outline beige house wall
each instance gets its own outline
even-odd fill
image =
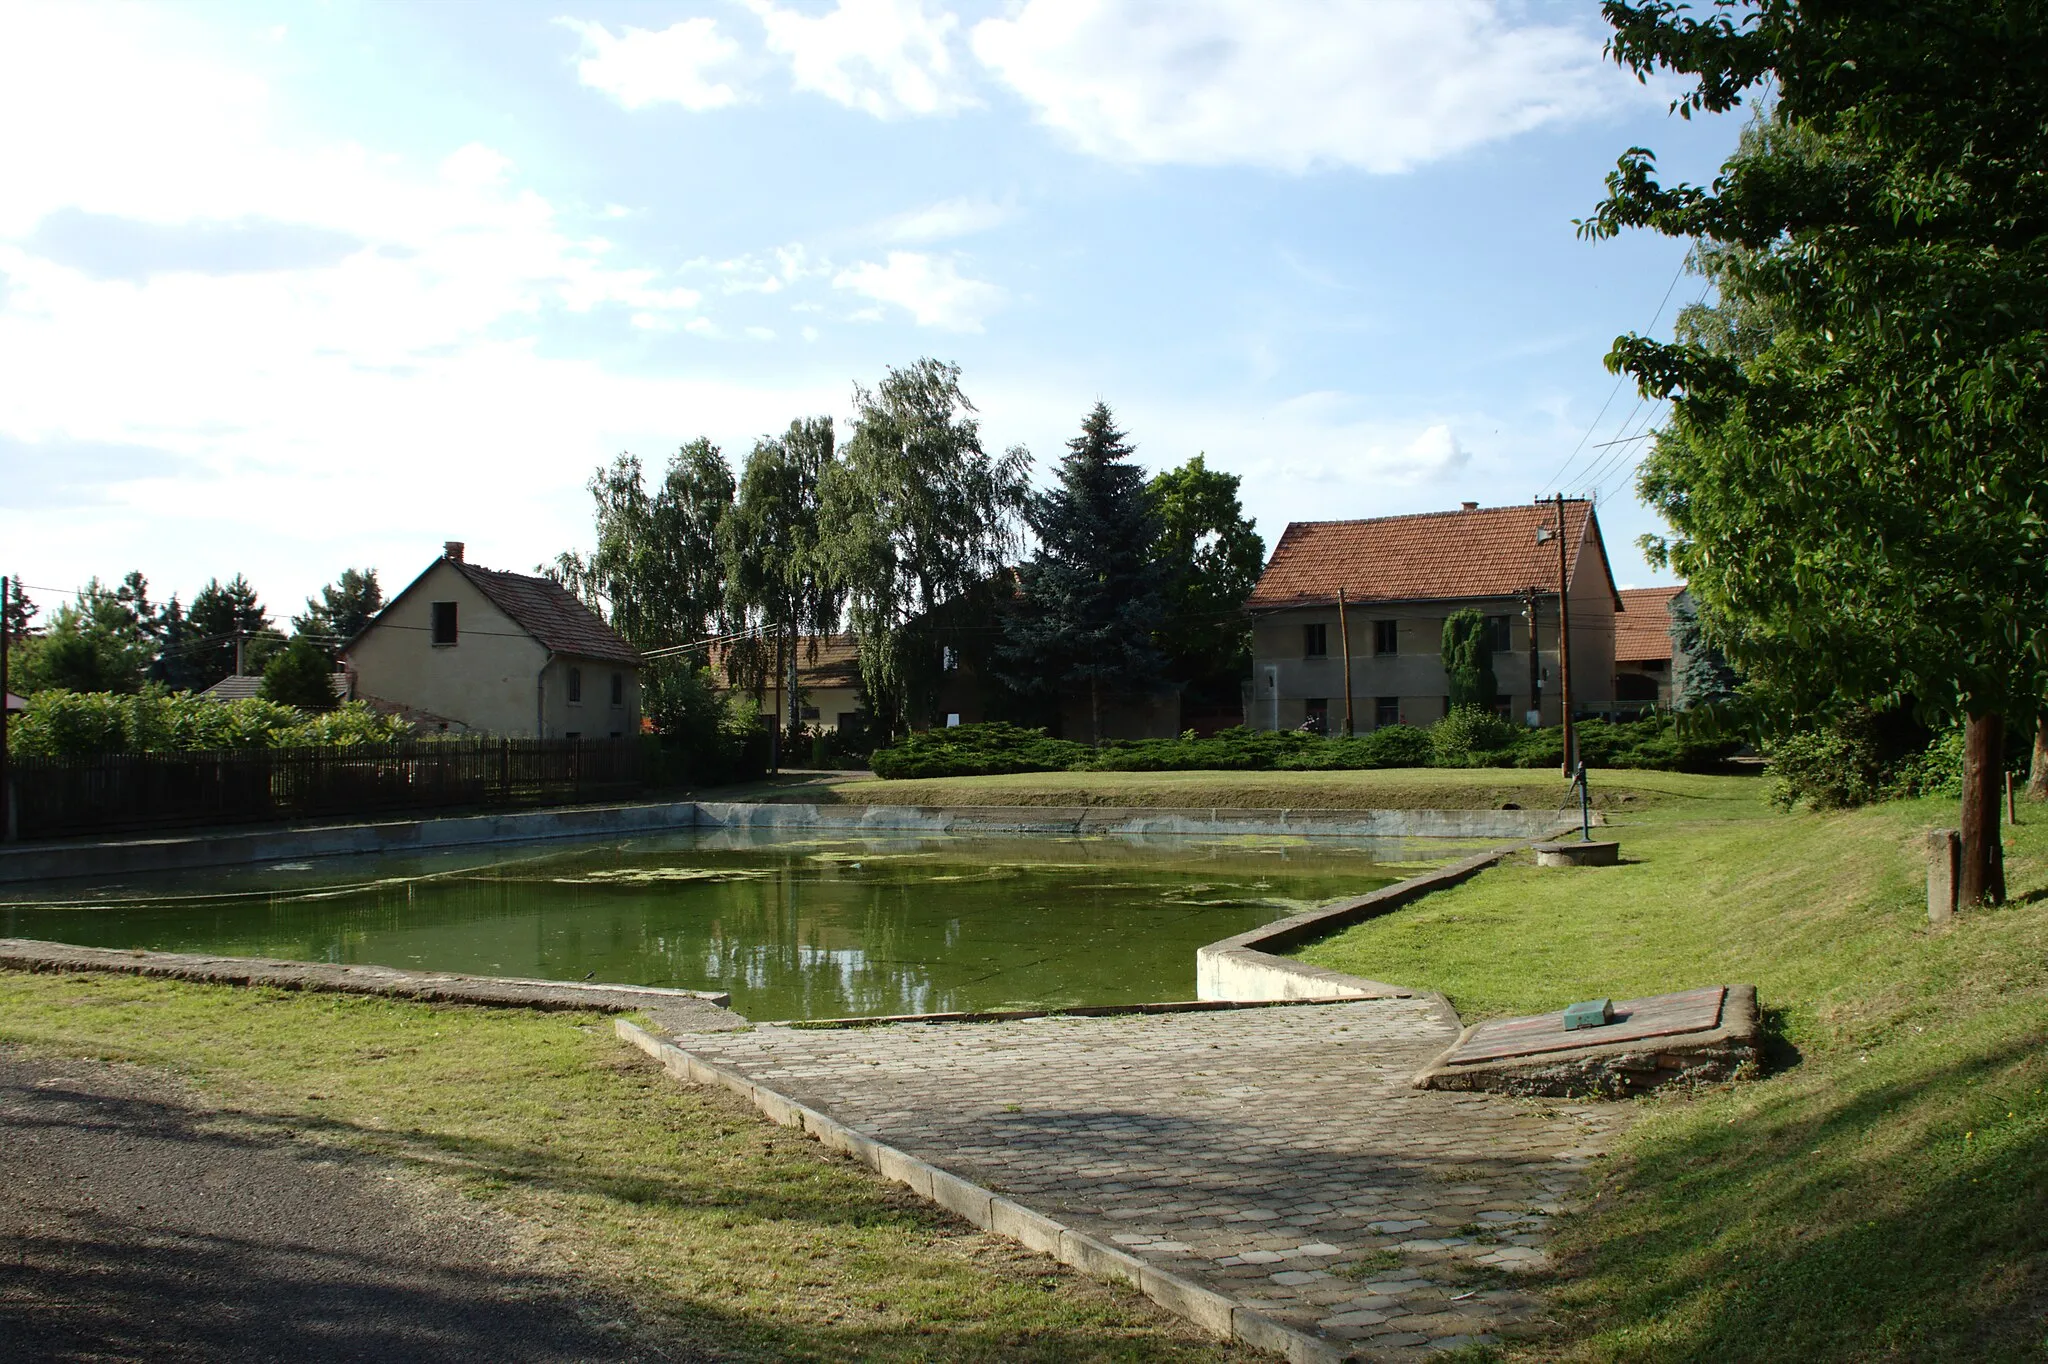
[[[1425,727],[1443,718],[1449,694],[1441,659],[1443,623],[1452,612],[1469,607],[1509,618],[1510,649],[1494,653],[1493,666],[1500,694],[1517,724],[1531,706],[1529,635],[1523,598],[1506,597],[1348,607],[1354,727],[1361,734],[1376,727],[1377,701],[1383,697],[1397,697],[1399,723]],[[1255,729],[1296,729],[1303,724],[1311,697],[1327,700],[1329,733],[1341,733],[1344,710],[1344,669],[1338,610],[1333,606],[1276,612],[1256,620],[1253,632],[1253,689],[1248,724]],[[1574,708],[1607,705],[1614,698],[1614,601],[1598,548],[1588,545],[1573,577],[1571,645]],[[1538,671],[1541,677],[1541,723],[1559,724],[1556,596],[1538,598]],[[1374,654],[1375,621],[1396,621],[1398,651],[1385,655]],[[1304,625],[1325,625],[1327,657],[1304,658]]]
[[[513,738],[628,735],[638,731],[641,701],[637,669],[613,663],[550,657],[548,650],[489,601],[450,563],[438,560],[349,649],[346,660],[357,695],[448,718],[465,731]],[[457,603],[457,643],[434,645],[431,630],[432,604],[443,600]],[[568,669],[583,669],[583,704],[568,702]],[[611,673],[623,672],[623,704],[610,705]]]
[[[837,728],[840,715],[864,711],[864,705],[859,688],[850,686],[800,688],[798,698],[799,714],[810,708],[818,712],[815,716],[804,714],[802,722],[807,726],[831,731]],[[760,698],[761,714],[779,725],[783,724],[787,706],[787,693],[765,689]]]

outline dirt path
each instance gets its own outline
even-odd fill
[[[39,1059],[0,1049],[0,1359],[28,1361],[292,1361],[607,1361],[661,1358],[605,1324],[604,1308],[579,1298],[571,1285],[526,1267],[503,1227],[453,1198],[394,1178],[375,1162],[215,1116],[185,1102],[173,1080],[134,1069],[84,1061]]]

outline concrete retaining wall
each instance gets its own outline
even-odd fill
[[[1484,810],[1390,810],[1386,811],[1177,809],[1102,807],[946,807],[731,803],[682,801],[552,809],[442,818],[226,831],[93,842],[77,841],[0,847],[0,884],[133,874],[322,857],[406,852],[510,842],[665,833],[704,827],[740,830],[825,830],[879,834],[976,832],[983,833],[1309,836],[1313,837],[1528,838],[1551,828],[1555,817],[1543,812]]]

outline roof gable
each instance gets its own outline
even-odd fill
[[[553,653],[638,666],[643,662],[639,651],[621,637],[581,600],[550,578],[486,569],[457,559],[438,558],[396,596],[340,651],[345,654],[379,625],[390,612],[441,567],[456,572],[522,631]]]
[[[1555,592],[1559,572],[1555,542],[1537,543],[1537,531],[1556,527],[1556,503],[1546,503],[1356,520],[1289,523],[1247,604],[1254,611],[1334,603],[1340,590],[1351,603],[1425,601],[1518,596],[1529,589]],[[1618,611],[1620,607],[1593,506],[1582,499],[1564,503],[1573,585],[1590,549],[1598,554],[1598,570]]]

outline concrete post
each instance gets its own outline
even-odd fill
[[[1959,831],[1952,829],[1937,829],[1927,835],[1927,912],[1930,922],[1941,923],[1951,920],[1956,912],[1961,865],[1961,837]]]

